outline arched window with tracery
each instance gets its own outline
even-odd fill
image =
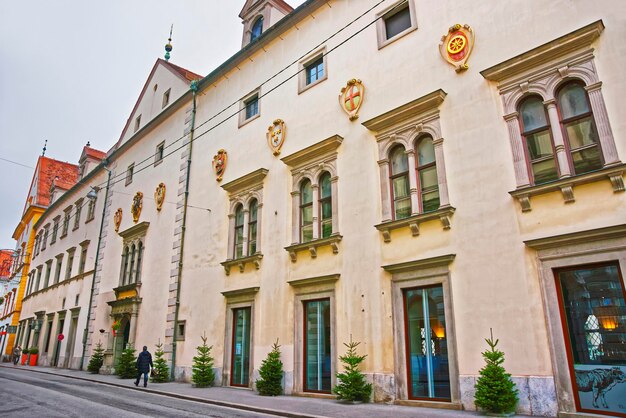
[[[319,201],[320,238],[328,238],[332,233],[332,199],[331,176],[329,172],[323,172],[319,179],[319,188],[320,192]]]
[[[436,161],[432,136],[428,135],[419,139],[417,143],[416,164],[418,187],[418,191],[420,198],[421,212],[427,212],[437,210],[440,205],[440,201],[437,172]]]
[[[129,256],[129,250],[128,246],[125,246],[124,251],[122,257],[122,264],[121,268],[120,281],[121,285],[125,285],[126,283],[126,277],[128,268]]]
[[[256,39],[260,37],[263,31],[263,22],[264,20],[262,16],[258,18],[257,19],[253,25],[251,31],[251,38],[250,42],[252,42],[256,40]]]
[[[408,159],[404,147],[398,144],[390,153],[390,181],[392,190],[393,202],[393,209],[394,219],[402,219],[411,216],[411,201],[410,194],[409,171]]]
[[[300,192],[300,234],[301,242],[310,242],[313,238],[313,191],[311,181],[306,179],[301,183]]]
[[[135,263],[136,255],[136,247],[134,243],[133,243],[130,248],[130,260],[129,264],[128,275],[126,283],[129,284],[133,283],[134,271],[136,267]]]
[[[140,277],[142,265],[143,244],[142,241],[139,241],[137,247],[136,271],[134,281],[136,283],[140,281]]]
[[[570,82],[558,89],[557,100],[562,129],[569,151],[569,156],[571,167],[576,175],[603,168],[603,162],[593,115],[587,94],[583,86],[578,82]]]
[[[243,230],[244,228],[244,214],[243,205],[239,204],[236,209],[235,213],[235,217],[234,252],[235,258],[240,258],[243,256],[244,236]]]
[[[530,96],[521,103],[520,108],[522,127],[522,134],[526,149],[527,160],[530,167],[530,173],[534,184],[541,184],[555,180],[559,178],[559,173],[556,162],[554,145],[551,134],[549,120],[542,99],[537,96]]]
[[[257,229],[258,207],[258,200],[254,199],[250,202],[249,209],[248,236],[248,255],[252,255],[256,253],[257,243]]]

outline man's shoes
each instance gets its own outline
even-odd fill
[[[138,386],[138,382],[136,381],[134,382],[135,386],[139,387]]]
[[[144,384],[144,388],[148,387],[147,386],[147,384]]]

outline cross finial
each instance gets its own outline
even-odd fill
[[[47,147],[47,141],[46,139],[44,145],[43,149],[42,156],[45,156],[46,151]]]

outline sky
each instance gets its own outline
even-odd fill
[[[238,15],[246,0],[109,0],[101,2],[74,0],[0,0],[3,19],[0,30],[0,249],[16,247],[12,235],[20,219],[38,156],[47,140],[46,156],[76,164],[88,140],[93,148],[108,151],[118,138],[156,59],[163,57],[170,28],[174,24],[171,62],[204,76],[241,48],[242,24]],[[286,0],[295,8],[305,0]]]

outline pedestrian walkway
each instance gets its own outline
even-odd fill
[[[4,365],[0,367],[7,367],[30,372],[44,373],[84,380],[122,387],[126,387],[130,390],[143,390],[162,395],[262,413],[266,413],[288,417],[301,417],[305,418],[320,417],[368,417],[385,418],[422,417],[445,418],[479,416],[476,412],[458,411],[370,403],[352,405],[329,399],[312,398],[293,396],[263,397],[251,390],[226,387],[194,388],[190,384],[174,382],[149,384],[147,388],[135,388],[132,379],[121,379],[113,375],[101,375],[73,370],[41,367],[17,366]]]

